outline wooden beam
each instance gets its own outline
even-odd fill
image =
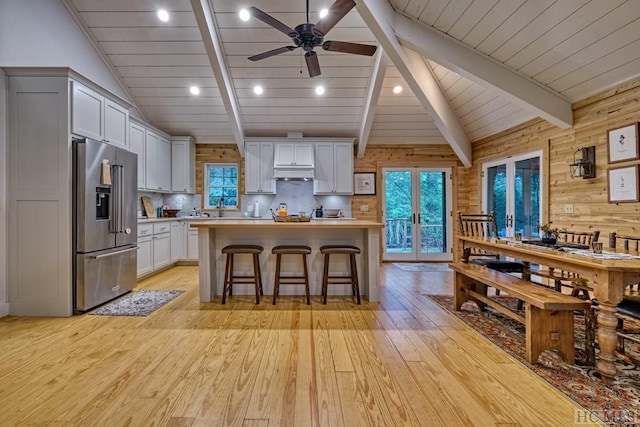
[[[428,26],[413,20],[397,12],[393,12],[392,22],[390,24],[401,43],[423,56],[432,60],[468,79],[485,87],[489,87],[497,91],[514,103],[534,113],[560,128],[565,129],[571,128],[573,124],[573,115],[571,103],[559,94],[547,88],[537,84],[532,80],[515,72],[489,57],[467,46],[447,35]]]
[[[446,99],[435,78],[420,55],[403,48],[395,35],[392,24],[396,14],[390,5],[386,0],[357,0],[356,7],[359,13],[376,37],[378,41],[425,109],[432,117],[436,125],[465,167],[471,166],[471,143],[460,121]]]
[[[376,107],[381,91],[388,64],[388,58],[383,49],[378,47],[374,61],[366,99],[364,109],[363,117],[361,123],[361,127],[359,132],[357,158],[363,158],[375,116]]]
[[[228,117],[233,134],[241,156],[244,157],[244,133],[240,114],[240,110],[230,74],[226,64],[224,55],[217,29],[212,7],[210,7],[209,0],[190,0],[198,26],[207,52]]]

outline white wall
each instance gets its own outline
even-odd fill
[[[74,20],[61,0],[0,0],[0,67],[19,67],[23,66],[40,67],[69,67],[85,77],[124,99],[131,101]]]
[[[7,166],[6,162],[7,156],[7,149],[6,145],[7,137],[6,127],[7,121],[7,81],[4,73],[0,68],[0,317],[8,315],[9,311],[8,296],[7,269],[7,208],[6,204],[7,196]]]

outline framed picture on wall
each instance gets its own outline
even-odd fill
[[[638,123],[636,123],[617,128],[608,130],[608,163],[613,163],[636,159],[640,158],[638,147]]]
[[[608,169],[608,200],[610,203],[629,202],[638,202],[640,198],[638,187],[638,165],[625,167]]]
[[[366,173],[354,173],[354,195],[376,195],[376,185],[375,172],[368,172]]]

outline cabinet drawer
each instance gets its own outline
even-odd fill
[[[153,233],[153,224],[138,224],[138,237],[147,236],[151,236]]]
[[[160,223],[154,223],[153,226],[153,235],[157,234],[166,233],[170,232],[171,228],[171,222],[162,222]]]

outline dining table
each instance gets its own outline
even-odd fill
[[[593,288],[593,295],[598,302],[597,335],[599,350],[596,359],[596,367],[604,383],[611,384],[617,373],[615,352],[618,339],[616,329],[618,322],[616,315],[618,304],[622,301],[625,286],[640,283],[640,254],[633,252],[625,252],[612,248],[604,247],[601,253],[596,253],[591,249],[582,249],[558,246],[550,247],[542,246],[530,242],[496,238],[457,236],[460,251],[460,258],[464,261],[465,255],[473,249],[518,259],[527,263],[541,265],[577,274],[590,282]]]

